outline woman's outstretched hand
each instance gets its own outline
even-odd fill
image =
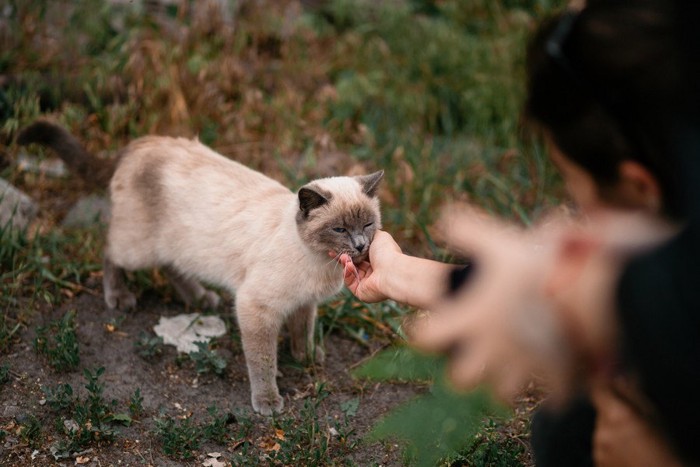
[[[365,302],[372,303],[385,300],[390,297],[386,289],[386,275],[391,274],[393,259],[398,255],[402,255],[401,250],[389,233],[382,231],[377,231],[370,246],[369,255],[369,261],[364,261],[355,265],[349,255],[343,254],[339,257],[339,261],[344,268],[344,280],[347,287],[357,298]]]

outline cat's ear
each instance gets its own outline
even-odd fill
[[[375,197],[379,184],[382,179],[385,171],[381,170],[368,175],[359,176],[355,177],[358,181],[362,187],[363,192],[370,197]]]
[[[299,204],[300,210],[304,213],[304,217],[306,217],[310,211],[327,203],[329,199],[317,191],[310,188],[302,187],[298,193]]]

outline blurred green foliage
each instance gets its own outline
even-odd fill
[[[409,463],[421,466],[432,466],[447,462],[452,465],[460,461],[467,465],[493,465],[496,460],[510,458],[514,463],[508,465],[520,465],[521,445],[512,446],[507,438],[493,434],[496,419],[503,420],[510,412],[494,401],[486,390],[481,389],[467,394],[455,392],[445,380],[445,359],[420,354],[408,347],[399,346],[385,350],[354,372],[356,377],[382,381],[422,381],[430,385],[427,393],[401,406],[387,415],[374,427],[371,436],[376,439],[398,439],[404,442],[405,454]]]

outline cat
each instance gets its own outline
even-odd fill
[[[298,360],[323,358],[313,341],[317,304],[338,292],[342,285],[342,270],[330,255],[348,254],[356,264],[366,259],[375,231],[382,226],[377,190],[384,171],[362,176],[321,178],[310,182],[294,193],[273,179],[219,154],[196,140],[148,135],[135,140],[122,150],[116,162],[101,161],[87,152],[74,136],[58,125],[40,119],[18,135],[18,144],[39,143],[54,149],[66,162],[69,168],[94,184],[109,181],[111,212],[104,255],[103,278],[105,302],[110,309],[127,309],[136,307],[136,297],[126,286],[124,272],[160,266],[170,280],[178,296],[187,304],[198,303],[216,309],[220,300],[216,293],[203,287],[201,281],[235,292],[235,308],[250,380],[252,407],[264,416],[283,410],[283,401],[277,387],[277,339],[285,321],[289,330],[292,356]]]

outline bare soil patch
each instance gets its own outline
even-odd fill
[[[401,465],[401,450],[396,444],[371,442],[365,438],[374,422],[393,407],[425,390],[421,386],[359,381],[352,377],[351,369],[378,349],[364,346],[345,336],[333,334],[325,340],[326,362],[320,366],[305,368],[292,361],[285,346],[281,344],[279,387],[285,399],[285,411],[275,420],[252,413],[246,368],[234,320],[228,317],[229,333],[218,340],[217,352],[228,364],[223,376],[198,374],[192,361],[178,357],[174,348],[166,345],[161,355],[146,359],[139,356],[135,343],[143,332],[150,332],[161,316],[170,316],[185,312],[184,307],[176,303],[167,303],[155,292],[147,292],[140,299],[138,310],[128,314],[107,310],[101,297],[83,293],[53,309],[44,310],[31,326],[23,330],[20,339],[3,359],[10,368],[10,380],[0,386],[0,428],[7,433],[0,442],[0,465],[30,465],[202,465],[211,458],[206,454],[217,452],[222,465],[285,464],[279,457],[279,449],[295,449],[281,442],[295,437],[283,420],[298,419],[298,429],[306,429],[305,404],[314,401],[317,439],[327,443],[323,464]],[[116,426],[117,434],[113,442],[96,442],[70,458],[55,460],[50,447],[66,436],[61,424],[67,417],[49,408],[43,387],[69,383],[80,400],[88,397],[82,369],[94,370],[101,367],[105,369],[100,381],[104,384],[103,398],[118,412],[128,412],[128,402],[138,388],[141,392],[143,412],[128,426]],[[228,415],[226,442],[219,444],[205,440],[189,460],[174,459],[164,453],[162,439],[156,435],[156,419],[189,420],[193,423],[203,423],[210,418],[209,407],[216,407],[217,416]],[[32,346],[37,326],[58,318],[75,309],[80,358],[79,370],[58,374]],[[40,422],[40,433],[30,439],[22,434],[22,427],[32,415]],[[311,443],[298,449],[321,449]]]

